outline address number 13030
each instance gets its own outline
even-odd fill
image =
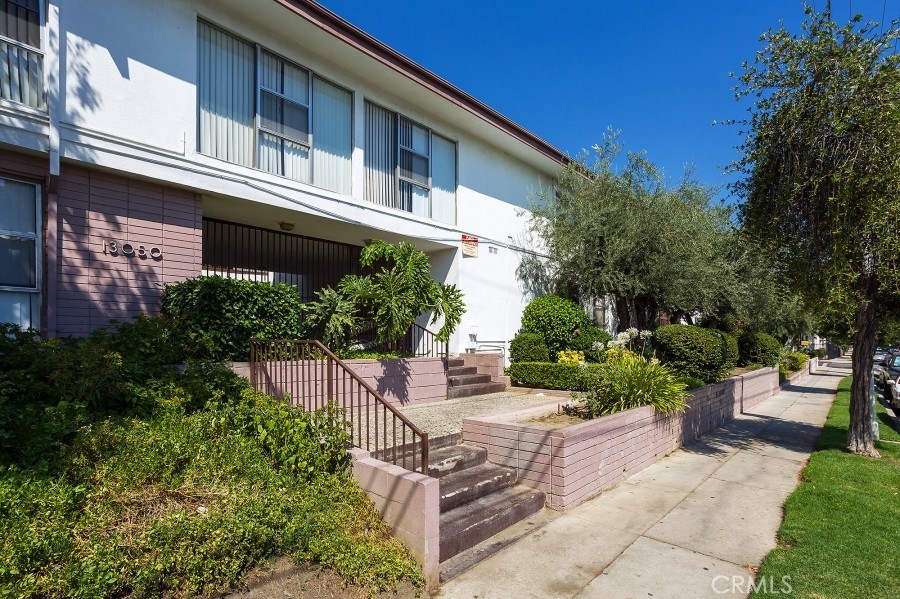
[[[111,255],[136,256],[142,259],[150,258],[156,260],[160,260],[163,256],[162,251],[159,247],[153,246],[148,248],[143,245],[134,244],[130,242],[119,242],[111,240],[103,240],[103,253]]]

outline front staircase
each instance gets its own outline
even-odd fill
[[[440,491],[440,561],[443,562],[489,538],[508,527],[540,511],[544,507],[545,495],[542,491],[532,489],[516,484],[516,473],[512,470],[486,462],[487,452],[485,448],[462,444],[433,450],[429,457],[428,475],[439,479]]]
[[[484,395],[492,393],[504,391],[506,387],[503,382],[492,382],[490,374],[478,374],[476,366],[465,366],[463,358],[448,358],[448,399],[461,398]]]

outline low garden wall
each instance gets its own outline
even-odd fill
[[[407,545],[417,562],[422,567],[428,589],[436,589],[439,584],[439,540],[440,496],[438,479],[374,459],[369,452],[358,449],[350,449],[352,474],[386,523],[391,526],[393,535]]]
[[[366,359],[344,360],[346,365],[390,403],[396,405],[409,405],[447,399],[447,362],[441,357],[418,357],[399,359]],[[326,378],[326,361],[303,360],[299,361],[265,363],[261,365],[260,380],[264,385],[261,389],[272,396],[290,392],[294,397],[301,393],[311,397],[321,398],[325,395]],[[250,379],[250,365],[246,362],[234,362],[231,368],[238,374]],[[335,372],[333,384],[335,395],[341,393],[342,377]]]
[[[780,391],[778,368],[765,368],[693,390],[688,409],[681,414],[665,415],[657,413],[650,405],[556,429],[521,422],[547,414],[547,405],[505,414],[463,419],[463,441],[486,447],[489,461],[516,470],[520,483],[545,491],[549,507],[560,510],[569,509],[657,461],[669,453],[730,420]],[[818,364],[811,361],[790,384],[794,384],[815,370]]]
[[[458,356],[463,360],[464,366],[471,367],[475,367],[478,374],[486,374],[490,376],[492,382],[503,382],[507,387],[511,386],[510,378],[504,375],[504,354],[499,352],[493,352],[489,353],[463,353]]]

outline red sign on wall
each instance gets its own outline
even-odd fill
[[[476,257],[478,256],[478,238],[473,236],[463,234],[461,239],[462,243],[462,252],[463,256]]]

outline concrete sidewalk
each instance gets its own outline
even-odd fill
[[[839,380],[848,374],[847,360],[836,360],[795,387],[787,388],[694,444],[675,452],[603,494],[562,515],[445,584],[439,596],[447,599],[598,598],[665,598],[746,596],[751,571],[775,545],[784,501],[794,488],[828,413]]]

